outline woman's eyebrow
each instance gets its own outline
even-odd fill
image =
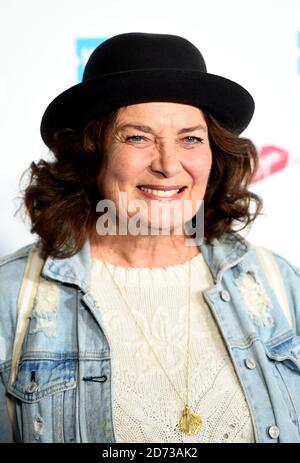
[[[141,125],[137,124],[127,123],[128,124],[123,124],[117,127],[117,131],[122,130],[128,128],[132,128],[148,133],[155,134],[155,131],[150,127],[146,125]],[[201,124],[195,125],[197,126],[183,128],[178,131],[177,134],[180,134],[197,130],[202,130],[203,132],[207,132],[207,128],[203,125]]]

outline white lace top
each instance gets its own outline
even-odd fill
[[[189,383],[189,404],[192,410],[201,416],[203,423],[202,429],[197,435],[189,436],[181,432],[179,424],[183,405],[139,330],[104,265],[100,260],[92,259],[91,289],[101,312],[104,329],[111,347],[112,367],[112,404],[113,424],[116,441],[121,443],[196,442],[216,443],[229,442],[254,442],[252,424],[245,398],[223,340],[209,308],[202,297],[202,291],[214,283],[201,253],[191,259],[192,280],[191,293],[191,325]],[[135,316],[183,400],[186,398],[187,329],[188,301],[188,262],[183,264],[162,268],[128,268],[107,264],[114,277],[121,287]]]

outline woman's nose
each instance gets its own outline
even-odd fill
[[[154,157],[151,163],[151,169],[152,171],[161,173],[167,177],[172,177],[179,173],[182,169],[181,163],[179,157],[178,150],[175,144],[170,142],[161,142],[155,146],[155,152]]]

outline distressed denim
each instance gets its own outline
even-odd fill
[[[31,244],[0,260],[0,442],[115,442],[112,414],[112,395],[110,346],[101,319],[101,310],[90,292],[89,284],[91,259],[89,240],[80,252],[69,258],[61,259],[47,257],[41,274],[39,288],[24,341],[16,379],[9,386],[8,381],[11,365],[13,340],[16,323],[16,303]],[[284,280],[294,324],[290,326],[268,282],[255,252],[250,243],[236,235],[224,235],[223,239],[201,244],[201,250],[214,278],[214,286],[206,290],[203,295],[215,318],[242,386],[251,415],[257,443],[300,442],[300,339],[297,335],[300,330],[300,272],[281,257],[274,254]],[[6,395],[13,399],[16,412],[16,430],[13,434],[6,407]],[[97,381],[89,381],[90,377],[97,377]]]

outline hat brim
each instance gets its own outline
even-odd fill
[[[154,69],[127,71],[103,76],[80,83],[63,92],[50,103],[42,117],[41,126],[41,135],[46,145],[50,146],[53,135],[58,130],[68,128],[76,130],[95,118],[103,116],[116,109],[128,105],[154,101],[175,102],[192,105],[210,113],[225,127],[239,134],[247,127],[252,118],[254,111],[254,100],[248,91],[238,84],[228,79],[212,74],[202,72],[177,69],[168,70]]]

